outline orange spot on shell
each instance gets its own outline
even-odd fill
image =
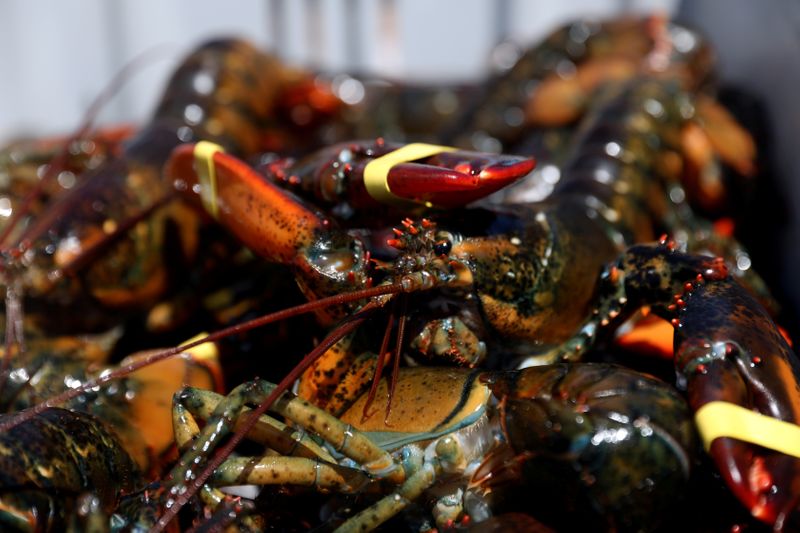
[[[786,341],[791,348],[793,345],[792,341],[788,333],[785,329],[778,325],[778,329],[780,333]]]
[[[637,323],[631,331],[619,336],[615,340],[616,345],[626,350],[666,359],[673,359],[673,346],[674,328],[669,322],[655,315],[650,315]]]

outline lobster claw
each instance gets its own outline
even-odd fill
[[[219,147],[210,143],[181,145],[174,150],[165,167],[164,175],[191,203],[203,205],[207,211],[255,253],[270,261],[288,266],[294,270],[302,290],[311,298],[315,299],[366,286],[367,281],[368,256],[361,241],[336,227],[331,221],[290,193],[270,183],[244,162],[221,151]]]
[[[534,158],[454,150],[446,150],[421,161],[413,163],[401,163],[389,169],[387,179],[388,189],[397,197],[414,202],[441,207],[458,207],[482,198],[520,179],[530,173],[535,166]],[[386,155],[395,157],[402,149],[407,157],[419,147],[428,145],[411,144]],[[365,168],[364,180],[371,179]]]
[[[722,260],[680,253],[664,240],[659,247],[635,246],[627,251],[625,282],[626,294],[635,301],[648,294],[648,301],[670,301],[665,314],[675,328],[675,363],[679,378],[687,388],[689,403],[695,414],[695,421],[706,447],[730,489],[755,517],[778,528],[788,520],[798,520],[797,499],[800,489],[800,363],[765,309],[741,286],[732,279]]]
[[[271,161],[260,168],[268,179],[297,188],[318,201],[335,204],[345,203],[354,209],[383,209],[387,205],[404,208],[411,208],[420,206],[449,208],[465,205],[488,195],[527,175],[535,166],[534,158],[463,151],[441,146],[419,143],[400,145],[379,139],[373,142],[359,142],[339,144],[318,151],[299,161],[284,158]]]
[[[632,302],[653,304],[655,311],[673,323],[675,362],[680,384],[686,387],[690,406],[695,413],[695,422],[705,445],[727,485],[753,516],[779,530],[800,518],[800,362],[763,306],[730,276],[722,259],[684,254],[675,250],[674,244],[663,239],[658,246],[636,246],[629,248],[623,261],[625,292]]]
[[[675,334],[676,364],[680,375],[686,379],[690,404],[696,413],[696,421],[706,446],[729,487],[755,517],[780,529],[800,519],[800,411],[800,363],[763,308],[739,285],[729,279],[697,286],[681,300],[685,302]]]

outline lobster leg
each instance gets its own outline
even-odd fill
[[[362,531],[370,531],[376,528],[397,514],[415,500],[436,481],[437,475],[436,469],[431,463],[425,463],[405,481],[397,490],[381,499],[372,506],[362,511],[337,528],[336,533],[352,533]]]
[[[697,414],[698,427],[714,460],[732,491],[756,518],[780,528],[798,520],[798,495],[800,491],[800,457],[789,440],[797,441],[800,421],[800,363],[763,307],[745,290],[732,280],[721,260],[679,253],[666,243],[659,246],[637,246],[629,249],[620,265],[624,271],[625,291],[632,303],[652,305],[654,311],[671,320],[675,328],[676,367],[680,378],[685,382],[691,407]],[[755,430],[739,432],[726,419],[730,411],[743,412],[748,422],[755,419]],[[705,407],[727,409],[712,420],[718,427],[710,429],[707,416],[701,417],[699,411]],[[771,437],[775,425],[793,437]]]
[[[367,477],[360,471],[337,465],[333,457],[303,432],[292,430],[282,423],[267,416],[261,416],[250,437],[282,454],[295,455],[290,457],[280,456],[269,456],[261,458],[246,457],[228,458],[216,471],[210,483],[216,487],[249,484],[261,485],[290,483],[297,485],[307,485],[344,492],[352,492],[367,483]],[[176,443],[180,449],[186,449],[200,432],[192,411],[209,414],[224,400],[222,396],[199,389],[187,388],[175,398],[173,413],[175,425]],[[250,411],[244,408],[243,413]]]
[[[224,401],[224,396],[207,390],[191,387],[187,387],[173,398],[173,424],[176,443],[181,450],[185,450],[200,431],[195,419],[210,420],[220,403]],[[333,461],[334,459],[324,448],[320,446],[307,434],[299,430],[294,430],[285,424],[263,414],[248,435],[251,440],[268,446],[280,454]],[[249,408],[243,408],[242,413],[250,412]]]
[[[362,465],[368,472],[400,482],[403,478],[402,469],[396,468],[393,460],[389,454],[378,447],[368,438],[326,412],[311,405],[306,401],[293,396],[284,396],[272,407],[273,411],[296,423],[301,427],[318,435],[333,445],[336,450]],[[189,480],[193,475],[193,469],[216,444],[233,430],[243,411],[246,404],[259,404],[275,389],[275,385],[261,380],[257,380],[241,385],[233,390],[224,401],[220,401],[206,425],[188,449],[172,474],[173,479]],[[193,427],[187,430],[181,430],[185,441],[185,435],[194,433]],[[191,390],[182,393],[188,400],[192,399]],[[178,407],[181,417],[185,416],[185,411]],[[180,392],[176,404],[182,403]]]

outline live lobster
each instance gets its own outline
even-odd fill
[[[212,214],[270,260],[292,265],[303,291],[313,299],[333,298],[339,306],[325,311],[320,318],[331,323],[355,311],[312,355],[328,350],[335,357],[316,362],[309,356],[302,365],[310,368],[300,388],[316,402],[341,410],[370,380],[354,379],[373,370],[378,379],[390,351],[398,362],[402,351],[446,358],[461,364],[508,366],[508,357],[538,353],[540,363],[577,358],[594,340],[643,303],[668,316],[679,309],[678,345],[696,409],[708,401],[703,395],[716,388],[697,386],[710,379],[727,358],[736,361],[746,353],[778,352],[744,377],[744,390],[760,390],[749,380],[764,379],[773,394],[756,408],[797,425],[796,393],[798,370],[793,354],[771,324],[768,315],[731,280],[721,262],[682,254],[667,239],[654,247],[629,248],[635,242],[652,240],[658,229],[674,230],[673,209],[649,193],[671,183],[655,164],[685,120],[671,103],[690,94],[670,77],[640,73],[625,84],[612,89],[589,118],[554,194],[544,203],[493,208],[435,210],[436,222],[407,220],[388,246],[380,245],[368,256],[366,241],[381,239],[383,219],[363,232],[338,230],[332,216],[320,215],[264,179],[245,164],[220,152],[198,157],[194,146],[179,147],[166,167],[167,179],[190,196],[200,191],[211,197]],[[716,455],[727,471],[730,457],[741,467],[775,483],[750,487],[731,469],[730,481],[738,495],[762,520],[783,524],[794,510],[795,480],[781,478],[773,460],[797,479],[797,459],[744,444],[744,452],[714,443]],[[346,202],[362,208],[382,209],[364,193],[364,166],[395,148],[388,142],[370,144],[344,144],[300,166],[285,162],[268,166],[268,181],[321,184],[320,175],[341,176],[339,183],[352,186]],[[434,206],[449,207],[435,180],[455,175],[434,167],[492,174],[492,165],[512,164],[512,178],[530,169],[529,161],[444,152],[424,158],[433,168],[395,172],[395,179],[431,177],[433,182],[403,192],[388,174],[384,181],[396,208],[417,216]],[[748,329],[726,336],[736,349],[698,353],[724,321],[719,315],[687,325],[688,317],[708,301],[718,309],[727,302],[745,302]],[[394,301],[397,293],[407,294],[390,316],[380,349],[370,348],[369,339],[346,335],[371,314]],[[506,182],[464,178],[452,188],[467,191],[456,204],[468,202]],[[198,182],[197,169],[202,163],[214,168],[219,189],[212,191]],[[300,366],[255,409],[262,412],[305,368]],[[398,332],[395,350],[387,350],[396,315]],[[643,139],[652,132],[667,142],[651,145]],[[685,342],[679,332],[696,327],[701,330]],[[664,182],[653,186],[643,178],[660,173]],[[214,468],[209,467],[191,485],[199,487]],[[754,345],[753,330],[770,331]],[[410,325],[410,350],[403,341],[407,321]],[[697,355],[708,358],[701,367],[691,363]],[[661,107],[655,114],[645,104],[654,100]],[[53,227],[52,220],[38,223],[43,229]],[[235,434],[241,440],[247,429],[238,429]],[[416,309],[406,313],[407,298]],[[243,212],[257,221],[240,220]],[[17,417],[3,429],[25,419]],[[314,373],[330,379],[314,380]],[[379,380],[374,379],[372,398]],[[378,358],[366,357],[377,350]]]

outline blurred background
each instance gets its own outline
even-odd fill
[[[214,36],[236,35],[251,40],[291,64],[331,72],[356,72],[413,81],[436,82],[471,82],[486,77],[496,44],[508,40],[530,45],[562,23],[581,17],[607,18],[625,12],[676,11],[676,0],[575,0],[567,2],[516,0],[261,0],[243,0],[233,4],[209,0],[123,0],[111,2],[104,0],[5,0],[0,3],[0,71],[4,76],[0,89],[0,139],[27,133],[62,132],[75,128],[89,104],[120,69],[145,53],[147,57],[101,114],[103,122],[142,121],[150,113],[173,67],[200,42]]]
[[[609,18],[626,13],[666,12],[679,21],[701,29],[709,37],[718,54],[720,82],[747,90],[764,106],[767,126],[764,136],[771,150],[766,211],[770,201],[782,202],[769,213],[777,222],[766,231],[777,232],[769,237],[781,251],[765,260],[781,262],[770,266],[793,309],[800,309],[800,226],[797,221],[800,210],[800,165],[795,148],[800,130],[800,3],[792,0],[692,0],[576,0],[559,2],[522,0],[243,0],[234,4],[202,0],[123,0],[112,2],[104,0],[4,0],[0,6],[0,142],[14,137],[68,132],[76,128],[90,103],[121,68],[142,57],[119,94],[103,108],[100,123],[141,122],[147,119],[174,65],[198,43],[213,36],[238,35],[270,50],[290,64],[327,72],[347,72],[387,77],[412,82],[443,83],[475,83],[489,76],[491,68],[509,61],[507,41],[529,46],[563,23],[578,18]]]

